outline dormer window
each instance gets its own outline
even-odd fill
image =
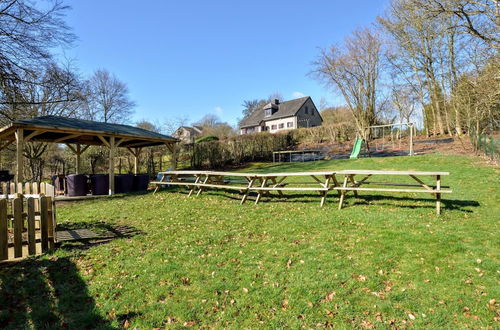
[[[268,109],[265,109],[265,117],[268,117],[272,115],[272,108]]]

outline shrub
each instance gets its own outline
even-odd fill
[[[191,155],[191,166],[195,168],[221,168],[230,165],[237,165],[251,161],[263,161],[272,160],[272,151],[285,150],[294,146],[296,142],[291,132],[275,133],[277,134],[263,133],[236,136],[220,141],[209,141],[194,144]]]

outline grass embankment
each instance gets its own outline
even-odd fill
[[[337,197],[332,193],[325,207],[319,208],[319,196],[312,195],[267,199],[256,207],[251,202],[241,206],[232,192],[207,192],[200,196],[189,198],[182,192],[138,195],[74,203],[58,207],[58,220],[61,226],[129,231],[122,237],[101,245],[67,244],[51,254],[0,270],[0,326],[13,328],[67,326],[71,328],[90,327],[112,328],[121,326],[143,328],[193,326],[258,328],[263,327],[370,326],[467,327],[498,326],[499,276],[499,170],[494,168],[478,166],[472,158],[452,156],[428,155],[411,158],[404,157],[280,164],[254,164],[244,171],[293,171],[327,169],[402,169],[451,171],[442,184],[450,184],[454,194],[444,196],[443,214],[436,217],[434,200],[428,195],[395,194],[382,196],[365,194],[358,199],[349,196],[345,210],[337,210]]]

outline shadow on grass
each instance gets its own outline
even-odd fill
[[[377,205],[397,206],[397,207],[414,209],[419,208],[435,208],[435,198],[431,197],[425,198],[419,198],[403,197],[383,195],[361,195],[355,198],[352,194],[347,194],[345,201],[348,205],[365,204],[372,202],[377,202]],[[282,196],[275,194],[268,196],[262,196],[261,203],[281,203],[289,201],[303,203],[320,203],[321,197],[320,195],[287,192]],[[479,207],[480,203],[476,201],[447,199],[442,197],[441,202],[443,208],[450,210],[457,210],[468,213],[474,213],[469,207]],[[241,201],[242,195],[235,194],[228,191],[203,191],[202,195],[215,196],[219,196],[237,201]],[[338,193],[330,192],[327,197],[327,202],[334,203],[338,203]],[[254,203],[257,193],[250,193],[246,202]],[[410,201],[427,204],[409,205],[402,204],[399,202],[407,202]],[[178,190],[174,192],[188,196],[188,191]],[[197,197],[194,194],[192,198]]]
[[[80,277],[76,265],[68,258],[54,258],[48,260],[30,259],[0,268],[0,325],[1,329],[42,328],[52,329],[56,328],[83,329],[113,329],[109,322],[100,315],[93,299],[89,293],[85,281]]]
[[[410,205],[398,204],[397,207],[414,209],[417,208],[435,208],[435,198],[415,198],[401,197],[391,196],[373,195],[369,195],[354,197],[351,194],[350,198],[346,198],[346,202],[347,201],[351,200],[352,205],[359,204],[368,204],[372,202],[376,201],[378,206],[379,205],[395,206],[396,204],[388,202],[386,203],[378,203],[380,201],[385,201],[400,202],[411,201],[429,203],[425,205],[421,204],[417,205]],[[442,208],[450,210],[457,210],[468,213],[473,213],[473,210],[467,208],[469,207],[479,207],[480,203],[476,201],[464,200],[459,200],[445,199],[441,199]]]
[[[79,222],[75,223],[65,223],[58,225],[57,230],[59,231],[63,230],[88,229],[98,234],[98,237],[83,238],[76,240],[60,242],[57,247],[68,250],[85,250],[97,245],[100,245],[108,243],[115,239],[131,238],[138,235],[143,235],[142,231],[134,227],[126,225],[115,225],[103,222]]]

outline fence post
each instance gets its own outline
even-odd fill
[[[45,196],[41,196],[40,199],[40,224],[41,240],[41,244],[42,252],[46,252],[48,249],[48,222],[49,218],[48,211],[47,199]]]
[[[28,229],[28,255],[32,255],[36,254],[36,246],[35,225],[35,205],[34,198],[31,197],[27,199]]]
[[[48,246],[51,250],[55,248],[55,230],[54,216],[53,201],[53,197],[46,197],[47,209],[47,222],[48,242]]]
[[[23,219],[23,197],[19,194],[13,201],[14,228],[14,258],[22,257],[22,241]]]
[[[7,207],[7,201],[6,199],[2,199],[1,201],[0,199],[0,260],[4,260],[8,259],[8,230]]]

